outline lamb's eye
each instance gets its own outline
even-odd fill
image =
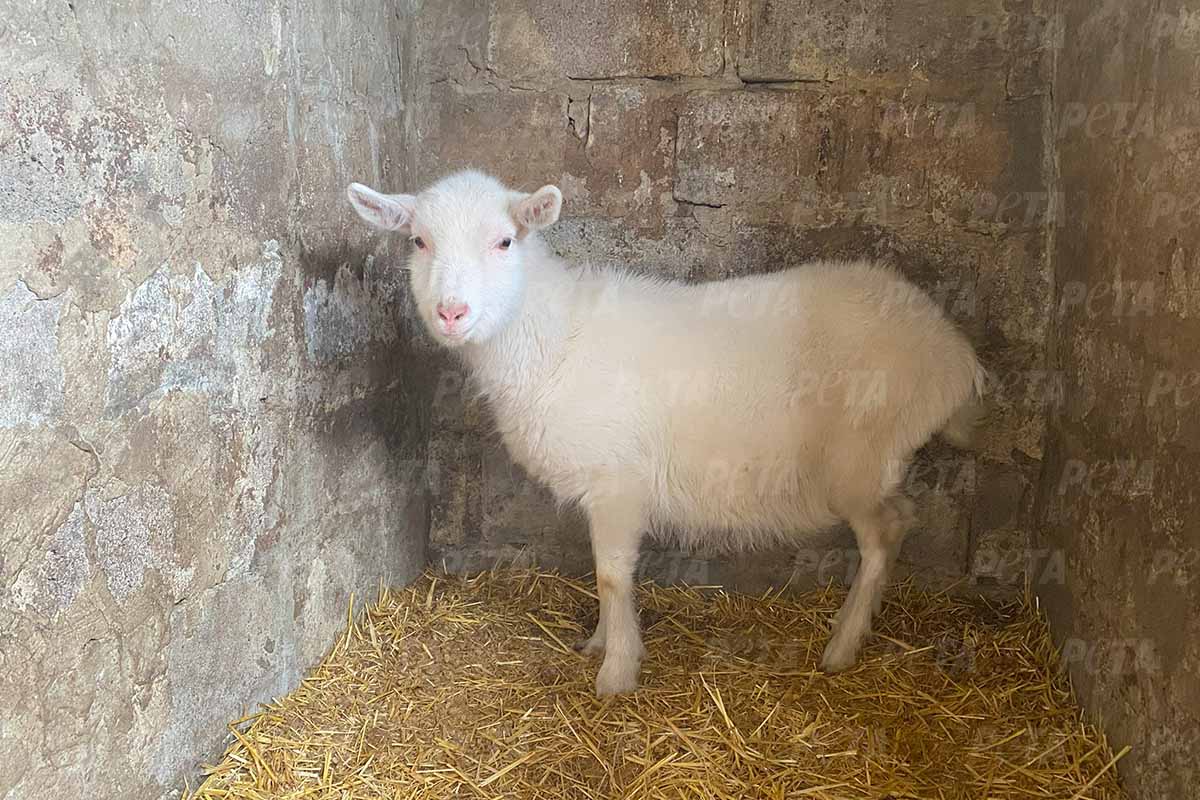
[[[502,239],[499,243],[500,249],[505,250],[509,249],[512,244],[512,239],[508,237]]]
[[[418,237],[413,237],[412,242],[415,247],[420,250],[424,250],[426,245],[421,237],[417,236]]]

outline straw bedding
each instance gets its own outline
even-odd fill
[[[742,596],[696,588],[641,587],[639,594],[648,653],[638,694],[599,701],[592,694],[597,665],[570,649],[596,619],[592,585],[543,572],[494,572],[468,579],[430,574],[405,589],[386,590],[351,622],[322,664],[290,695],[229,726],[234,740],[190,800],[301,798],[346,800],[428,798],[931,798],[1120,798],[1113,755],[1098,732],[1082,722],[1040,615],[1027,603],[998,607],[901,585],[891,590],[861,663],[846,673],[828,677],[815,669],[842,592],[830,589],[801,596]]]

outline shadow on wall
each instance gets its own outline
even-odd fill
[[[347,246],[344,242],[302,250],[298,263],[304,286],[302,325],[308,360],[314,367],[302,391],[300,408],[307,423],[336,446],[355,440],[382,445],[388,451],[389,471],[405,494],[425,496],[424,464],[422,441],[429,426],[429,408],[442,356],[429,340],[415,315],[405,271],[392,251],[394,243],[378,241]],[[364,351],[378,352],[377,358],[360,358]],[[421,531],[428,531],[427,520],[418,520]]]

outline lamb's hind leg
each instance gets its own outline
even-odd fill
[[[574,645],[574,649],[586,656],[593,657],[603,655],[606,648],[606,639],[605,618],[602,610],[600,611],[596,627],[593,633],[589,638],[578,641]]]
[[[884,581],[880,583],[873,598],[872,609],[874,615],[878,615],[881,610],[883,592],[898,558],[903,541],[916,522],[916,511],[914,502],[906,497],[898,495],[884,501],[885,513],[885,545],[888,553],[887,566]]]
[[[889,571],[897,556],[904,537],[912,523],[913,509],[911,501],[901,496],[885,500],[869,512],[853,517],[849,520],[855,534],[861,557],[859,568],[851,589],[836,619],[834,635],[823,652],[821,668],[828,672],[840,671],[854,665],[863,642],[870,633],[872,616],[878,612]]]

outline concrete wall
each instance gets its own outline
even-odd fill
[[[1051,338],[1052,368],[1066,377],[1065,403],[1049,418],[1045,464],[1038,507],[1046,532],[1035,550],[1041,566],[1032,572],[1052,618],[1077,690],[1116,746],[1134,746],[1120,770],[1134,798],[1195,798],[1200,775],[1200,497],[1196,489],[1200,466],[1200,188],[1200,3],[1188,2],[1061,0],[1055,12],[1058,21],[1052,125],[1063,214],[1051,231],[1057,299]]]
[[[202,760],[219,754],[227,721],[291,687],[328,646],[344,621],[349,594],[403,581],[424,563],[426,505],[407,475],[422,458],[426,378],[411,352],[405,290],[388,245],[357,222],[342,199],[347,180],[398,183],[405,140],[401,69],[408,25],[396,3],[306,0],[291,3],[75,2],[0,2],[0,709],[0,797],[14,800],[61,797],[150,798],[172,795]]]
[[[477,165],[529,190],[554,181],[566,194],[564,218],[551,237],[566,256],[696,280],[769,270],[817,257],[873,257],[892,261],[934,294],[968,331],[994,372],[996,410],[977,456],[931,446],[911,475],[908,491],[920,501],[925,524],[906,544],[903,560],[932,583],[969,577],[968,584],[1011,592],[1021,577],[1032,519],[1032,486],[1039,472],[1044,415],[1058,388],[1044,372],[1044,342],[1050,296],[1043,227],[1051,203],[1044,174],[1044,8],[1028,0],[849,4],[833,0],[691,0],[662,4],[627,1],[597,4],[537,0],[459,0],[427,5],[417,16],[418,70],[415,74],[411,191],[451,169]],[[453,362],[444,362],[438,385],[430,479],[434,495],[432,545],[448,566],[469,569],[512,558],[586,572],[590,557],[583,520],[557,514],[547,495],[511,464],[491,431],[487,411],[464,396]],[[724,562],[655,551],[645,556],[644,571],[661,578],[728,582],[748,588],[791,580],[798,586],[848,577],[858,560],[852,537],[842,530],[793,550]]]

